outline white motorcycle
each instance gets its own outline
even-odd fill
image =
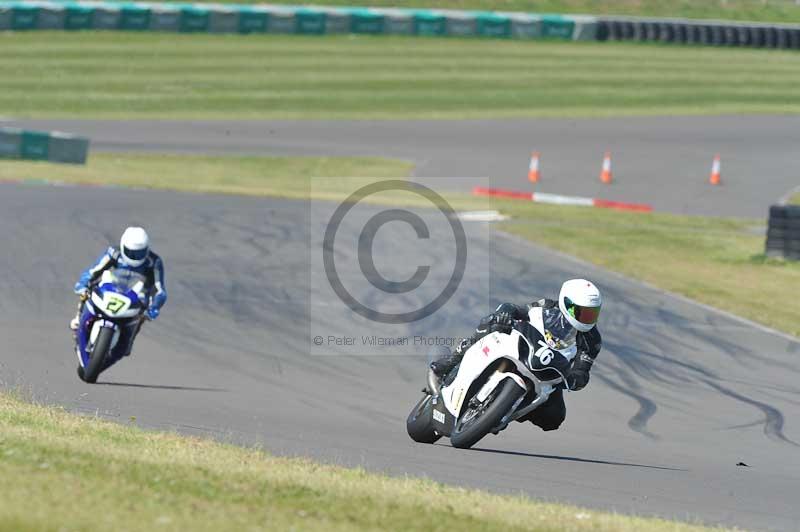
[[[422,443],[433,443],[443,436],[449,437],[452,445],[458,448],[470,448],[489,433],[498,434],[512,421],[522,418],[546,402],[552,392],[560,387],[566,387],[566,375],[577,350],[574,338],[566,342],[555,337],[545,329],[541,307],[535,307],[529,311],[529,321],[516,321],[510,333],[493,332],[482,338],[467,350],[460,364],[441,382],[429,371],[426,394],[413,409],[407,420],[407,432],[414,441]]]

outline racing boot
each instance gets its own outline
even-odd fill
[[[471,339],[463,339],[452,353],[448,353],[430,363],[429,380],[429,388],[433,377],[438,384],[438,388],[440,388],[443,380],[461,361],[466,350],[471,344]]]
[[[79,297],[79,302],[76,314],[74,318],[70,322],[69,326],[70,330],[74,333],[79,329],[80,325],[80,317],[82,313],[84,304],[88,297],[88,293],[82,293]]]

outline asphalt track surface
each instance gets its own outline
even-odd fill
[[[398,475],[427,476],[440,481],[604,509],[760,529],[797,530],[800,519],[796,488],[800,483],[800,423],[795,415],[800,407],[800,343],[499,233],[486,224],[464,221],[469,251],[465,279],[445,306],[425,320],[408,325],[383,326],[356,316],[343,305],[315,267],[332,204],[128,190],[0,184],[0,336],[0,382],[6,388],[18,387],[40,400],[125,422],[134,416],[138,425],[263,446],[272,451]],[[423,384],[425,349],[412,347],[400,355],[379,349],[311,345],[313,335],[382,334],[456,337],[468,333],[477,319],[500,301],[552,295],[566,276],[591,277],[603,290],[606,302],[600,321],[605,343],[587,390],[567,395],[568,417],[560,431],[545,433],[528,424],[514,424],[498,436],[488,436],[471,451],[455,450],[444,441],[432,446],[414,444],[405,433],[404,421]],[[130,223],[146,223],[166,264],[170,298],[159,321],[145,326],[132,356],[104,374],[96,386],[78,382],[67,324],[76,303],[69,290],[79,272]],[[405,223],[391,222],[378,231],[375,242],[375,264],[387,278],[406,279],[419,263],[433,265],[430,278],[401,302],[365,283],[352,242],[366,219],[381,208],[364,206],[343,221],[336,242],[337,272],[358,299],[387,308],[431,299],[452,267],[453,237],[433,226],[428,240],[419,241]],[[418,211],[426,223],[436,211]]]
[[[537,191],[652,204],[657,210],[681,213],[765,218],[769,206],[799,182],[800,160],[796,155],[797,134],[800,129],[800,117],[778,116],[724,116],[716,117],[640,117],[636,118],[439,121],[120,121],[38,120],[4,122],[9,125],[74,132],[91,137],[93,151],[153,151],[187,153],[240,153],[270,155],[366,155],[406,159],[416,163],[415,175],[427,182],[462,191],[476,183],[476,178],[490,178],[494,186],[518,189],[528,189],[527,168],[531,151],[540,150],[542,178]],[[598,182],[602,157],[607,149],[612,153],[615,182],[611,187]],[[724,186],[712,187],[708,183],[712,159],[715,153],[721,154]]]

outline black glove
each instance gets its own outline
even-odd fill
[[[507,333],[511,330],[513,326],[514,320],[510,313],[506,312],[499,312],[492,315],[493,330]]]
[[[567,387],[573,391],[578,391],[582,389],[588,384],[590,377],[590,370],[594,360],[587,354],[581,353],[575,360],[569,372],[566,377],[567,381]]]

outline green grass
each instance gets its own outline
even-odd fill
[[[798,53],[794,52],[617,43],[528,42],[493,40],[351,36],[265,36],[60,32],[0,33],[0,71],[14,74],[0,77],[0,116],[102,118],[386,118],[390,119],[561,116],[600,116],[733,113],[800,113]]]
[[[512,206],[507,204],[503,209],[517,216],[517,222],[503,225],[504,230],[628,276],[800,337],[800,303],[775,305],[774,301],[784,301],[786,293],[800,286],[800,263],[766,258],[764,254],[765,238],[763,220],[708,218],[657,213],[641,214],[577,208]]]
[[[800,6],[792,0],[599,0],[439,0],[435,2],[431,0],[366,0],[359,2],[353,2],[349,0],[320,0],[312,3],[319,5],[349,5],[436,8],[444,9],[494,10],[499,11],[522,11],[546,13],[616,14],[623,15],[730,19],[741,20],[787,22],[800,22]],[[257,3],[262,0],[222,0],[226,2],[245,3]],[[202,0],[207,1],[219,2],[217,0]]]
[[[219,531],[224,530],[401,530],[477,530],[496,531],[536,530],[689,532],[709,529],[656,519],[636,518],[532,501],[528,498],[491,495],[484,492],[449,487],[426,480],[389,478],[381,475],[318,464],[305,460],[272,457],[262,452],[176,435],[147,432],[137,428],[70,414],[62,410],[28,404],[0,392],[0,530],[18,532],[48,530],[116,531],[167,530]]]
[[[789,199],[789,203],[795,205],[800,205],[800,193],[799,193],[797,194],[796,194]]]
[[[612,270],[795,335],[800,337],[800,302],[785,298],[786,291],[800,285],[800,264],[764,258],[764,220],[709,218],[656,213],[638,214],[587,208],[550,206],[518,201],[495,201],[450,193],[447,198],[455,209],[477,209],[496,208],[513,216],[514,220],[501,226],[505,230]],[[341,200],[348,191],[381,178],[410,176],[411,165],[407,162],[380,159],[217,157],[203,156],[93,154],[87,166],[58,165],[27,162],[4,162],[0,167],[0,179],[46,179],[90,183],[110,183],[190,191],[277,196],[281,197]],[[417,196],[398,192],[373,198],[378,201],[407,205],[428,205]],[[779,308],[772,303],[779,300],[783,302]]]
[[[294,198],[308,198],[311,190],[311,177],[336,179],[315,179],[314,194],[319,199],[340,199],[342,189],[352,190],[355,185],[370,183],[376,179],[409,176],[413,167],[413,163],[396,160],[364,157],[241,157],[116,154],[98,153],[92,154],[87,165],[55,165],[43,162],[7,161],[0,162],[0,180],[59,181],[84,184],[105,184],[210,193],[254,195]]]

